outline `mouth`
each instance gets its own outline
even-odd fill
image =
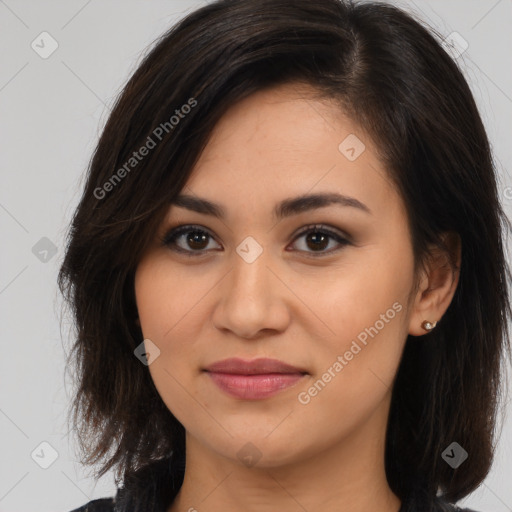
[[[237,358],[230,358],[212,364],[203,370],[222,391],[233,397],[246,400],[259,400],[270,397],[296,384],[309,374],[305,369],[293,366],[275,359],[262,358],[248,361]]]
[[[221,360],[207,366],[204,370],[211,372],[216,372],[220,373],[244,375],[252,375],[276,373],[283,374],[303,374],[308,373],[306,369],[292,365],[276,359],[265,358],[261,358],[250,360],[246,360],[238,358],[230,358]]]

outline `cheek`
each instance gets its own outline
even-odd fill
[[[396,263],[387,264],[376,254],[374,258],[366,258],[367,264],[355,265],[341,272],[338,279],[332,280],[322,294],[318,294],[314,302],[314,306],[331,329],[332,339],[338,340],[337,344],[342,343],[335,348],[342,348],[345,344],[358,337],[364,343],[365,338],[370,336],[368,330],[376,334],[374,327],[378,330],[378,335],[395,339],[403,324],[407,305],[406,301],[409,291],[411,277],[407,261],[400,265]],[[378,260],[379,263],[372,264],[372,260]]]
[[[164,258],[157,257],[141,261],[135,275],[135,293],[138,312],[144,336],[148,338],[158,340],[162,343],[174,334],[177,329],[185,324],[190,325],[200,300],[207,292],[210,287],[207,275],[198,278],[199,270],[193,268],[185,269],[183,265],[179,271]]]
[[[316,377],[326,383],[334,382],[333,388],[338,388],[338,395],[354,401],[355,407],[364,396],[369,397],[376,392],[378,394],[393,381],[400,359],[404,341],[403,327],[406,308],[401,300],[394,300],[396,296],[392,294],[388,296],[374,297],[372,301],[367,301],[364,308],[355,308],[343,299],[335,308],[340,312],[328,319],[336,332],[325,345],[317,351],[318,363]]]
[[[339,433],[344,435],[365,422],[380,406],[391,392],[392,386],[399,364],[404,342],[403,326],[406,309],[402,300],[395,300],[399,293],[388,288],[388,293],[381,292],[375,281],[370,288],[363,289],[346,287],[346,293],[339,294],[336,301],[331,303],[328,321],[334,328],[335,334],[330,337],[328,342],[317,345],[315,352],[315,374],[298,392],[297,399],[307,417],[314,417],[318,423],[332,424],[334,421],[339,427]],[[373,290],[374,294],[368,299]]]
[[[210,280],[208,272],[201,272],[198,267],[181,265],[179,269],[164,256],[155,255],[140,263],[135,274],[135,295],[142,332],[145,339],[150,339],[158,348],[160,352],[159,356],[149,368],[156,385],[164,381],[166,388],[182,385],[191,377],[190,371],[199,371],[201,331],[204,327],[206,296],[218,280],[213,275]],[[179,381],[174,383],[169,374],[170,372]],[[198,367],[193,367],[190,362]]]
[[[324,294],[319,294],[315,306],[318,311],[323,311],[322,318],[330,328],[331,334],[317,349],[318,366],[319,390],[325,382],[330,389],[323,399],[351,403],[354,408],[364,407],[365,402],[381,399],[391,385],[397,370],[407,333],[407,299],[412,280],[413,263],[411,259],[386,251],[376,251],[365,260],[365,265],[354,265],[340,273],[340,278],[329,285]]]
[[[159,354],[148,367],[152,379],[163,401],[176,418],[183,423],[190,414],[200,414],[200,410],[194,413],[194,404],[199,403],[191,398],[195,394],[188,384],[191,368],[182,362],[186,359],[197,360],[193,340],[199,338],[193,333],[194,326],[201,325],[194,320],[195,305],[201,297],[190,283],[190,277],[173,270],[168,263],[154,256],[139,263],[135,276],[135,295],[142,332],[145,340],[150,339],[158,348]]]

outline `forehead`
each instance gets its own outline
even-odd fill
[[[192,193],[225,205],[228,211],[241,203],[254,212],[256,207],[271,209],[275,215],[275,204],[286,198],[320,192],[333,192],[354,197],[371,208],[371,204],[378,206],[390,201],[394,192],[386,172],[378,158],[373,143],[360,128],[331,100],[315,98],[315,91],[302,86],[286,84],[257,92],[233,105],[218,122],[182,193]]]

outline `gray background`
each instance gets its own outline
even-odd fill
[[[57,271],[63,255],[63,238],[80,194],[84,171],[117,93],[140,61],[142,51],[184,14],[205,3],[197,1],[71,0],[61,1],[0,0],[0,41],[3,55],[0,71],[1,178],[0,197],[0,222],[2,237],[0,292],[2,356],[0,360],[0,424],[1,430],[0,511],[66,512],[94,498],[114,495],[115,487],[111,473],[96,484],[76,461],[73,439],[68,433],[66,417],[72,386],[64,371],[64,349],[70,346],[68,319],[59,326],[60,298],[56,286]],[[402,1],[393,3],[415,13],[446,36],[456,31],[468,42],[468,49],[457,59],[471,85],[493,146],[500,174],[500,193],[509,214],[512,203],[512,180],[507,170],[511,168],[512,77],[511,56],[512,0],[431,0],[423,2]],[[507,414],[493,470],[480,488],[461,503],[483,512],[512,511],[511,460],[512,424]],[[45,30],[59,43],[56,51],[44,60],[30,45]],[[50,443],[57,458],[46,470],[38,465],[51,463],[52,450],[41,442]],[[508,397],[507,413],[512,407]]]

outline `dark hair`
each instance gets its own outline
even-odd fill
[[[185,446],[184,428],[169,411],[156,390],[147,368],[134,355],[134,350],[142,341],[134,295],[134,273],[141,256],[172,201],[181,191],[218,121],[231,105],[259,90],[284,83],[307,84],[318,98],[332,99],[371,138],[391,179],[405,202],[417,270],[427,259],[431,246],[444,248],[442,234],[457,233],[463,245],[459,283],[450,306],[434,331],[426,336],[408,338],[394,384],[386,441],[385,463],[389,486],[402,499],[416,486],[433,495],[440,492],[451,502],[465,496],[481,484],[491,466],[504,356],[510,346],[505,327],[511,315],[508,286],[510,274],[504,254],[502,226],[510,226],[498,199],[496,171],[487,136],[469,87],[457,65],[439,43],[439,35],[394,6],[378,2],[362,3],[338,0],[218,0],[188,15],[157,41],[119,95],[90,162],[84,191],[72,221],[65,258],[59,273],[59,288],[72,308],[78,337],[69,356],[77,373],[77,389],[73,404],[73,420],[86,464],[103,463],[98,478],[114,467],[125,480],[152,462],[169,458],[183,477]],[[441,457],[443,450],[455,440],[470,453],[468,460],[454,470]],[[131,161],[134,151],[149,144],[154,142],[146,157]]]

